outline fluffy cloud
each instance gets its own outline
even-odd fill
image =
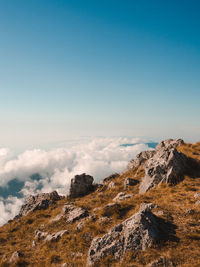
[[[96,182],[100,181],[104,177],[114,172],[120,172],[124,170],[129,160],[135,157],[141,151],[149,149],[149,147],[138,139],[118,138],[95,138],[87,142],[81,143],[71,146],[59,148],[48,151],[37,149],[26,151],[16,157],[13,156],[12,152],[5,148],[0,149],[0,186],[2,187],[6,186],[9,182],[15,178],[25,183],[20,193],[25,197],[30,194],[41,192],[49,192],[56,189],[61,194],[67,194],[71,178],[76,174],[87,173],[93,176]],[[0,201],[1,224],[13,216],[16,215],[23,200],[10,196],[9,198]],[[31,179],[31,176],[36,173],[40,175],[40,179]],[[126,143],[136,144],[132,146],[121,146]]]

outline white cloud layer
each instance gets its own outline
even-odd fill
[[[5,187],[9,182],[15,178],[24,182],[24,186],[21,191],[24,198],[28,195],[41,192],[49,192],[56,189],[60,194],[67,195],[71,179],[74,175],[83,173],[84,172],[93,176],[96,182],[99,182],[101,179],[114,172],[122,172],[125,168],[129,160],[135,157],[139,152],[150,149],[149,147],[138,139],[118,138],[95,138],[87,142],[82,143],[68,147],[59,148],[48,151],[42,150],[40,149],[28,150],[15,157],[9,149],[5,148],[0,149],[0,186]],[[11,196],[6,199],[0,199],[0,224],[4,224],[3,223],[17,214],[24,199],[21,199]],[[29,177],[36,173],[40,174],[41,178],[40,180],[33,180]],[[126,143],[136,144],[133,146],[120,146]]]

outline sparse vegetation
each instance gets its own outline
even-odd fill
[[[77,206],[84,207],[91,213],[96,215],[96,220],[88,220],[82,230],[78,231],[76,229],[78,222],[73,224],[68,224],[64,219],[50,223],[50,219],[53,218],[61,212],[64,203],[71,200],[66,198],[58,201],[55,205],[51,206],[46,210],[40,210],[30,213],[25,217],[15,220],[10,223],[5,225],[0,228],[0,260],[1,266],[61,266],[62,263],[74,263],[75,267],[85,266],[89,247],[92,239],[96,236],[105,234],[110,228],[126,219],[136,212],[142,202],[151,202],[158,205],[164,212],[160,217],[177,226],[175,240],[170,240],[163,244],[156,244],[153,248],[128,254],[122,262],[117,262],[110,256],[99,262],[97,266],[144,266],[160,256],[167,255],[178,266],[185,267],[200,266],[200,205],[195,205],[194,192],[200,192],[200,173],[196,162],[200,160],[200,142],[195,144],[185,144],[179,147],[178,150],[190,157],[190,169],[188,169],[188,175],[183,178],[185,179],[175,186],[171,186],[164,184],[142,195],[138,194],[139,184],[128,188],[126,194],[132,194],[132,197],[123,201],[107,214],[103,208],[107,204],[112,202],[112,200],[119,192],[124,191],[124,179],[127,177],[137,179],[139,182],[144,174],[141,166],[139,169],[126,172],[122,174],[114,179],[115,187],[108,190],[106,185],[91,194],[73,200]],[[66,229],[70,233],[63,236],[59,241],[50,243],[45,243],[41,240],[36,247],[31,246],[34,236],[34,231],[42,226],[44,231],[51,233]],[[24,255],[23,260],[21,259],[13,265],[8,265],[8,261],[14,251],[21,251]],[[107,216],[111,219],[102,223],[98,223],[98,219],[103,216]],[[187,213],[188,208],[195,211],[191,213]],[[82,253],[80,257],[75,254]]]

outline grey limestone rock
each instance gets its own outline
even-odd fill
[[[94,238],[92,241],[88,254],[87,262],[87,266],[90,266],[97,262],[103,258],[108,255],[113,255],[114,259],[121,260],[126,252],[130,251],[139,250],[144,250],[149,247],[155,242],[164,239],[168,234],[169,228],[167,231],[167,227],[163,226],[159,218],[152,213],[150,209],[152,202],[150,205],[146,204],[142,205],[142,206],[138,212],[126,220],[116,226],[103,236]]]
[[[72,198],[81,197],[88,194],[94,190],[93,181],[94,181],[93,177],[84,173],[80,175],[76,175],[72,180],[71,178],[70,192],[69,196]]]
[[[54,233],[48,234],[44,240],[45,242],[49,242],[58,241],[64,234],[69,233],[67,230],[61,230],[61,231]]]
[[[122,201],[130,198],[133,196],[130,194],[126,194],[123,192],[118,193],[117,196],[112,200],[116,202],[118,201]]]
[[[148,151],[144,151],[138,154],[135,159],[132,160],[128,163],[127,170],[132,170],[130,169],[138,168],[142,164],[148,159],[152,157],[155,153],[155,151],[154,150],[150,150]]]
[[[64,219],[69,223],[73,223],[81,219],[85,218],[89,216],[89,212],[86,210],[80,207],[78,207],[73,203],[67,203],[63,205],[62,213],[57,215],[56,217],[51,219],[50,222],[60,221],[58,220],[63,219]]]
[[[27,199],[26,203],[22,206],[20,211],[18,217],[25,216],[30,212],[37,210],[46,209],[51,205],[56,203],[56,201],[61,199],[62,197],[58,195],[59,194],[55,191],[54,191],[50,193],[44,193],[38,194],[34,196],[32,195]]]
[[[157,145],[154,155],[145,162],[144,167],[145,174],[140,185],[139,193],[144,193],[158,185],[160,183],[167,183],[176,184],[182,179],[185,172],[187,168],[187,158],[184,154],[177,151],[176,147],[184,142],[180,139],[176,140],[168,139],[170,140],[163,141]]]

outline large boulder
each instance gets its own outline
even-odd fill
[[[165,222],[161,221],[161,219],[154,215],[151,210],[153,206],[152,202],[151,204],[143,204],[138,212],[123,222],[119,224],[109,231],[108,233],[101,237],[97,237],[93,239],[88,253],[87,266],[90,266],[99,261],[106,256],[111,255],[117,260],[121,260],[125,254],[130,251],[139,250],[144,250],[149,247],[154,243],[161,240],[166,240],[171,235],[170,231]]]
[[[183,177],[186,171],[187,167],[187,158],[184,154],[177,151],[176,147],[184,142],[180,139],[177,140],[169,139],[158,144],[152,157],[146,160],[143,167],[145,172],[145,174],[140,185],[139,193],[144,193],[158,185],[160,183],[168,183],[175,184],[180,181]]]
[[[88,194],[94,190],[93,181],[94,181],[93,177],[84,173],[80,175],[76,175],[72,180],[71,178],[70,192],[69,196],[72,198],[81,197]]]
[[[58,195],[59,194],[55,191],[54,191],[50,193],[43,193],[35,195],[31,195],[27,200],[25,204],[22,206],[20,211],[17,217],[25,216],[32,211],[44,209],[46,209],[51,205],[56,203],[56,201],[61,199],[62,197]]]

